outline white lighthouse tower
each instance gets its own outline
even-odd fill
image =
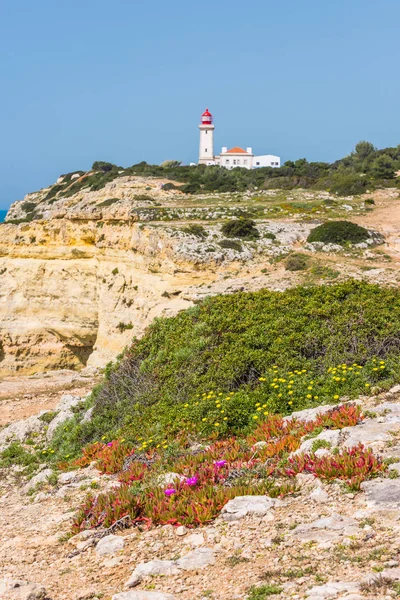
[[[214,130],[213,119],[212,115],[207,108],[205,112],[201,115],[201,124],[199,125],[200,133],[199,164],[215,164],[214,155]]]

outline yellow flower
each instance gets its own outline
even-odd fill
[[[214,425],[215,427],[219,427],[220,424],[219,423],[215,423]]]
[[[121,443],[125,442],[125,440],[123,437],[120,441]]]
[[[317,401],[318,397],[319,396],[314,396],[314,400],[315,398]]]
[[[334,395],[334,399],[337,400],[335,399],[339,399],[339,395]]]
[[[381,369],[385,369],[385,365],[381,365],[380,368]]]
[[[311,394],[307,394],[307,396],[305,396],[309,399],[313,397],[312,396]]]
[[[102,438],[100,439],[105,440],[106,438],[106,436],[102,436]]]
[[[224,417],[224,421],[228,420],[228,417]]]
[[[311,390],[312,390],[312,386],[310,386],[306,389]]]
[[[221,410],[220,412],[221,414],[225,413],[225,410]]]
[[[207,420],[207,418],[203,418],[202,421],[202,422],[206,422]]]
[[[255,404],[256,408],[258,406],[260,406],[261,402],[260,404],[259,402]]]
[[[288,404],[291,405],[293,404],[293,401],[289,401]]]
[[[262,409],[261,405],[260,407],[257,408],[257,411],[261,411]]]
[[[265,411],[264,414],[266,416],[269,414],[268,411]]]
[[[293,393],[292,389],[291,391],[288,392],[289,395],[292,395]]]
[[[367,383],[366,382],[365,387],[370,387],[370,385],[371,384]]]
[[[253,415],[253,419],[256,420],[258,419],[258,415]]]

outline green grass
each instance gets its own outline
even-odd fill
[[[265,584],[267,585],[262,585],[257,587],[253,586],[250,590],[247,600],[263,600],[273,595],[280,594],[283,590],[281,586]]]
[[[55,459],[78,454],[84,445],[104,438],[113,439],[121,435],[133,442],[140,436],[144,438],[176,436],[186,429],[203,438],[217,434],[222,437],[234,433],[243,433],[252,429],[258,408],[274,413],[286,414],[309,406],[338,402],[341,396],[354,398],[376,386],[387,387],[397,380],[400,363],[400,291],[360,282],[351,281],[330,286],[300,287],[281,293],[264,290],[252,293],[240,293],[209,298],[169,319],[157,319],[141,340],[135,342],[118,361],[107,369],[105,381],[95,389],[89,402],[94,404],[92,422],[80,424],[77,417],[57,429],[53,444]],[[229,396],[229,414],[223,405]]]

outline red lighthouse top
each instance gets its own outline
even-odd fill
[[[212,115],[209,111],[207,107],[206,110],[202,115],[201,118],[201,124],[204,125],[210,125],[213,123],[213,119]]]

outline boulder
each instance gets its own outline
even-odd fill
[[[400,422],[379,422],[378,419],[369,419],[358,425],[351,427],[346,427],[342,429],[342,434],[345,438],[343,445],[348,448],[354,447],[361,443],[365,446],[380,445],[392,439],[392,437],[389,432],[400,428]]]
[[[311,600],[323,600],[327,599],[336,598],[340,594],[347,592],[353,593],[353,592],[357,593],[359,590],[359,585],[354,582],[332,582],[319,586],[315,586],[307,591],[307,597]]]
[[[185,571],[194,570],[207,567],[207,566],[215,564],[215,551],[210,548],[198,548],[194,550],[176,561],[177,566]]]
[[[321,406],[314,408],[306,409],[301,411],[297,411],[286,417],[285,416],[285,420],[289,420],[296,419],[308,422],[309,421],[313,421],[319,414],[324,414],[337,407],[337,405],[327,405],[325,406]]]
[[[46,423],[39,418],[43,412],[38,415],[32,416],[28,418],[11,424],[0,431],[0,451],[6,447],[11,443],[16,441],[23,442],[33,434],[41,433],[44,429]]]
[[[365,492],[367,500],[373,505],[387,506],[396,508],[400,507],[400,479],[385,479],[381,480],[376,480],[366,481],[361,484],[361,489]]]
[[[47,482],[48,477],[52,475],[54,471],[50,468],[46,468],[30,479],[30,480],[24,487],[25,494],[26,493],[35,488],[38,484],[45,483]]]
[[[276,500],[273,499],[266,496],[250,496],[238,496],[233,499],[228,501],[221,511],[221,516],[226,520],[235,520],[243,518],[248,515],[252,515],[261,517],[265,515],[269,510],[275,506]]]
[[[102,556],[115,553],[122,550],[124,547],[124,539],[120,536],[113,535],[109,535],[100,539],[100,540],[96,546],[96,553],[100,556]]]

